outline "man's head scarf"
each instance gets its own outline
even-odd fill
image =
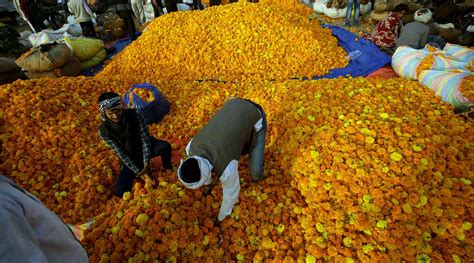
[[[432,13],[429,9],[425,8],[424,8],[417,10],[414,15],[414,20],[420,22],[425,23],[425,24],[429,22],[432,18]]]
[[[105,113],[105,110],[119,108],[121,108],[122,104],[122,100],[120,96],[116,96],[102,101],[98,103],[99,110],[101,111],[101,117],[103,121],[107,121],[107,117]]]
[[[192,158],[197,160],[200,171],[200,180],[196,182],[190,183],[184,182],[181,178],[181,167],[183,162],[182,159],[180,165],[178,168],[178,178],[184,186],[185,186],[190,189],[196,189],[200,187],[206,183],[204,182],[207,182],[211,176],[211,172],[213,168],[212,164],[206,159],[199,156],[190,156],[188,159]]]

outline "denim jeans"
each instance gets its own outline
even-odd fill
[[[347,3],[346,19],[345,23],[348,24],[350,24],[350,20],[352,13],[353,5],[355,10],[354,12],[354,16],[353,20],[354,24],[356,24],[358,23],[358,19],[360,12],[360,8],[361,0],[348,0]]]
[[[168,142],[151,137],[152,151],[152,158],[155,157],[160,156],[162,160],[163,167],[166,169],[171,169],[172,167],[171,161],[172,151],[171,146]],[[125,192],[132,190],[133,183],[137,175],[125,165],[122,162],[122,167],[119,176],[116,181],[115,192],[116,196],[122,197]],[[143,160],[135,165],[139,165],[139,169],[143,169]]]
[[[249,154],[249,162],[250,174],[253,181],[258,181],[264,179],[264,161],[265,139],[267,127],[267,122],[266,115],[263,109],[259,104],[255,104],[262,114],[262,127],[257,134],[256,144]]]

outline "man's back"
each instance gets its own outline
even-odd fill
[[[85,4],[86,4],[84,0],[70,0],[67,5],[69,10],[75,17],[77,22],[84,22],[89,21],[92,19],[90,15],[86,10],[85,8]]]
[[[396,47],[403,46],[409,46],[416,49],[423,48],[427,41],[428,36],[429,32],[429,26],[421,22],[415,21],[410,23],[409,23],[403,27],[399,37],[396,41]]]
[[[12,181],[1,175],[0,176],[0,223],[0,234],[1,238],[0,245],[0,262],[87,262],[88,260],[86,252],[67,226],[52,212],[43,205],[38,199],[27,192],[17,187]]]

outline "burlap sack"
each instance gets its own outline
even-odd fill
[[[385,11],[383,12],[372,12],[370,15],[373,20],[378,21],[382,20],[388,16],[390,12],[389,11]]]
[[[392,2],[375,2],[373,11],[377,12],[390,11],[394,8],[392,7],[394,7]]]
[[[25,71],[32,73],[44,72],[51,71],[64,65],[70,55],[71,51],[66,44],[60,44],[45,52],[41,52],[40,49],[33,49],[29,51],[16,60],[16,64],[22,68]]]

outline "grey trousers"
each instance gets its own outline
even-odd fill
[[[257,134],[257,140],[256,144],[249,154],[249,162],[250,174],[253,181],[258,181],[264,179],[264,157],[265,143],[265,139],[267,128],[267,122],[266,115],[263,109],[260,105],[254,103],[257,108],[259,109],[262,114],[262,126],[261,130]]]

